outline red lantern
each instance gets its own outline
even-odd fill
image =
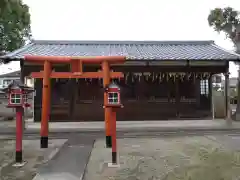
[[[120,88],[115,84],[110,84],[107,89],[108,99],[108,104],[120,104]]]
[[[3,89],[3,92],[8,93],[8,103],[7,107],[11,108],[24,107],[28,107],[31,105],[27,102],[28,96],[28,94],[33,91],[33,89],[22,84],[16,81],[13,81],[7,88]]]
[[[120,88],[117,84],[113,83],[112,83],[106,88],[107,94],[107,104],[105,104],[105,106],[110,107],[122,107],[121,101]]]

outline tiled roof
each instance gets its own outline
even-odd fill
[[[223,49],[218,46],[212,41],[32,41],[30,44],[3,57],[3,59],[20,59],[27,55],[57,56],[120,56],[126,56],[130,60],[197,60],[240,60],[240,55],[233,52],[227,51]]]
[[[19,77],[20,79],[21,71],[15,71],[10,73],[5,74],[1,74],[0,77],[1,78],[14,77]]]

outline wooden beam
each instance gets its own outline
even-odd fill
[[[86,72],[80,73],[64,72],[51,72],[49,76],[49,78],[80,78],[103,78],[103,72]],[[110,77],[113,78],[123,78],[124,76],[125,75],[121,72],[110,72]],[[39,72],[33,72],[29,75],[33,78],[43,78],[43,72],[41,71]]]
[[[186,66],[187,64],[187,60],[162,60],[158,61],[150,61],[149,64],[151,66],[171,66],[169,67],[176,66]]]
[[[79,61],[72,61],[70,64],[71,68],[71,72],[74,72],[72,73],[77,72],[83,72],[81,71],[80,70],[79,65]]]
[[[189,66],[199,66],[203,67],[206,66],[204,67],[210,66],[217,67],[222,66],[226,66],[226,61],[222,60],[190,60],[189,62]]]
[[[106,61],[111,64],[121,64],[126,61],[126,57],[122,56],[92,56],[94,57],[88,56],[77,57],[63,56],[34,56],[28,55],[30,56],[25,56],[24,59],[25,61],[35,63],[44,63],[44,61],[48,61],[51,63],[60,63],[69,64],[73,61],[71,60],[77,61],[81,60],[83,64],[99,64],[103,62],[104,61]]]

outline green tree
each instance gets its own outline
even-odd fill
[[[1,55],[19,48],[24,45],[27,40],[31,37],[30,22],[30,18],[29,7],[20,0],[0,0],[0,55]]]
[[[240,15],[239,11],[236,10],[230,7],[225,7],[227,8],[214,8],[216,9],[210,11],[210,13],[208,17],[208,22],[210,26],[214,28],[215,31],[220,33],[221,32],[225,33],[226,37],[230,39],[233,43],[235,45],[236,51],[236,52],[240,54]],[[233,118],[240,120],[240,75],[240,71],[239,70],[238,81],[238,102],[235,116]]]

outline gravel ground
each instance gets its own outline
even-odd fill
[[[240,175],[240,138],[221,135],[220,136],[182,137],[155,138],[129,139],[119,139],[118,143],[119,159],[120,167],[116,168],[108,167],[107,163],[111,161],[111,150],[106,150],[104,146],[104,141],[100,140],[96,141],[87,168],[85,175],[85,180],[165,180],[230,180],[239,179]]]
[[[24,152],[23,159],[24,157],[24,161],[28,162],[22,167],[13,167],[15,156],[15,141],[11,140],[0,140],[0,179],[3,180],[32,180],[36,173],[37,167],[42,164],[47,162],[49,160],[58,152],[61,147],[61,146],[67,141],[63,139],[55,140],[50,140],[49,148],[47,149],[40,149],[39,146],[39,139],[35,139],[37,140],[24,140],[23,143]]]

